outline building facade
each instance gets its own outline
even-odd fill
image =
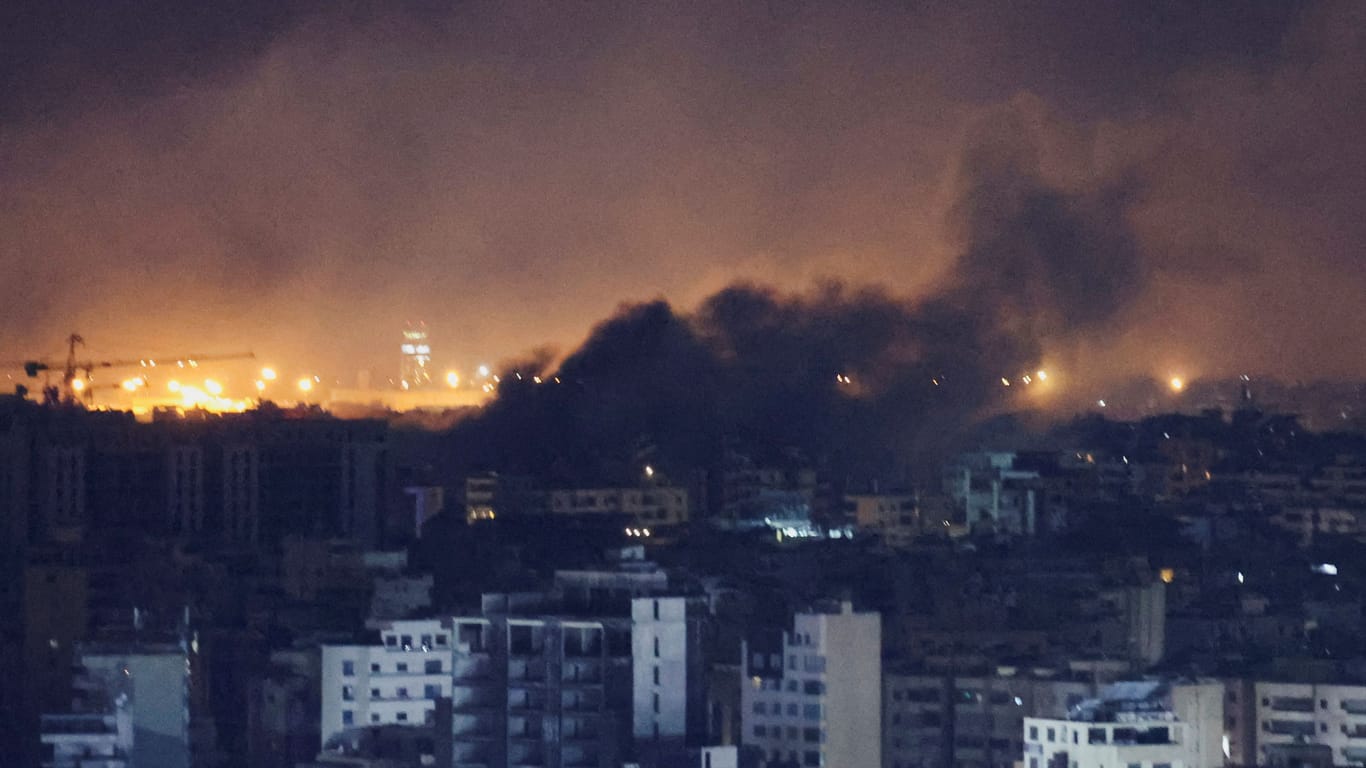
[[[767,652],[745,644],[742,663],[742,743],[762,751],[766,766],[881,766],[881,753],[881,616],[876,613],[855,613],[847,601],[834,613],[797,613],[790,631],[784,632],[780,648]]]

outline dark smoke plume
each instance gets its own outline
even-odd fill
[[[522,381],[505,379],[499,398],[479,416],[458,426],[452,437],[472,467],[539,474],[560,481],[631,482],[638,474],[642,450],[665,469],[716,468],[730,450],[764,464],[795,454],[822,466],[843,483],[904,478],[905,470],[956,448],[974,421],[1009,404],[1000,379],[1036,369],[1047,342],[1104,327],[1141,291],[1145,269],[1124,212],[1133,189],[1125,182],[1094,182],[1084,191],[1071,191],[1045,179],[1036,148],[1007,114],[971,136],[961,164],[961,194],[953,213],[964,240],[963,252],[938,292],[912,302],[881,289],[830,282],[796,295],[753,284],[735,284],[711,296],[691,313],[681,313],[662,301],[626,306],[553,370],[522,371]],[[546,384],[530,384],[531,373],[542,375]]]

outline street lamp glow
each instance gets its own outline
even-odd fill
[[[298,389],[302,392],[308,392],[312,390],[314,383],[312,379],[308,378],[302,378],[297,382]]]
[[[446,373],[446,381],[449,386],[453,388],[459,386],[460,380],[458,373],[454,371],[451,371]]]
[[[480,377],[488,377],[490,373],[490,368],[486,365],[480,365],[478,368],[478,373]]]
[[[218,382],[212,379],[204,381],[204,390],[216,397],[221,395],[223,391],[223,386]]]
[[[1169,382],[1169,385],[1173,392],[1179,392],[1183,391],[1185,387],[1185,383],[1183,379],[1179,377],[1172,377]]]
[[[274,381],[277,377],[277,372],[272,368],[266,367],[261,370],[261,379],[268,381]]]

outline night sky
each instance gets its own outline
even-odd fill
[[[828,296],[857,305],[864,285],[938,340],[985,312],[987,336],[1011,335],[1010,363],[1049,365],[1077,382],[1136,375],[1197,377],[1252,372],[1292,379],[1366,375],[1366,267],[1366,4],[1265,2],[853,3],[292,3],[264,0],[228,3],[21,0],[0,5],[0,359],[57,353],[66,332],[81,330],[97,356],[252,348],[265,359],[353,381],[357,370],[394,371],[402,321],[425,319],[442,368],[513,357],[549,345],[565,356],[623,303],[662,299],[712,325],[738,280],[772,287],[785,310],[813,318]],[[914,358],[915,334],[897,349]]]

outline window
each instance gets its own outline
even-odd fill
[[[402,635],[400,638],[400,644],[404,650],[410,650],[412,646],[412,635]]]
[[[354,711],[350,710],[342,710],[342,724],[349,726],[354,724]]]
[[[803,741],[810,743],[819,743],[822,741],[821,736],[821,732],[819,728],[808,727],[803,729]]]
[[[753,726],[753,735],[756,737],[762,737],[766,736],[766,727],[762,724]]]
[[[659,600],[653,600],[653,619],[657,621],[660,620],[660,607]]]
[[[1056,732],[1054,728],[1046,728],[1046,738],[1047,742],[1052,743],[1056,742]]]
[[[370,664],[370,673],[379,673],[381,670],[381,665],[376,662]]]
[[[375,687],[370,689],[370,695],[372,699],[377,699],[381,698],[380,692],[379,688]]]
[[[789,703],[787,706],[787,716],[796,716],[798,713],[798,705],[795,703]]]
[[[436,699],[440,697],[441,693],[441,688],[439,684],[426,684],[424,687],[424,698],[429,699]]]
[[[397,672],[404,673],[409,671],[408,664],[404,662],[396,663]]]
[[[440,674],[442,671],[442,662],[438,659],[433,660],[427,660],[424,664],[424,672],[427,674]]]
[[[342,662],[342,672],[343,676],[355,676],[355,662],[351,660],[346,660]]]
[[[1029,739],[1032,741],[1038,741],[1038,730],[1037,726],[1029,726]]]
[[[354,686],[348,685],[342,687],[342,699],[345,701],[354,701],[355,695]]]
[[[428,649],[432,647],[432,635],[428,634],[425,634],[420,636],[420,643],[423,649]]]
[[[817,751],[805,751],[803,754],[803,766],[821,766],[821,754]]]
[[[435,638],[435,643],[437,647],[446,647],[448,644],[447,636],[443,635],[437,635]]]
[[[821,706],[818,704],[807,704],[803,706],[803,718],[809,721],[819,721],[821,718]]]
[[[656,665],[652,668],[652,672],[653,684],[657,686],[661,684],[661,680],[660,667]]]
[[[789,692],[795,692],[799,690],[799,682],[795,679],[788,679],[786,685],[786,687]]]
[[[405,699],[409,696],[407,687],[400,687],[396,689],[396,694],[398,698]]]
[[[659,693],[653,693],[652,696],[652,700],[653,712],[657,714],[661,712],[661,699]]]
[[[822,682],[812,680],[805,682],[803,688],[806,695],[820,695],[825,692],[825,688]]]
[[[408,713],[404,712],[398,712],[395,719],[399,722],[407,722],[408,718]]]
[[[397,639],[395,635],[386,635],[384,639],[386,647],[392,648],[397,646]]]
[[[794,670],[798,669],[798,657],[795,655],[789,655],[789,669]]]
[[[659,658],[661,654],[661,646],[660,639],[657,635],[653,639],[653,654],[655,658]]]
[[[765,702],[761,701],[755,701],[753,704],[753,712],[756,714],[766,714],[766,707]]]
[[[370,718],[370,722],[375,724],[380,723],[381,719],[380,715],[377,713],[371,713]]]

